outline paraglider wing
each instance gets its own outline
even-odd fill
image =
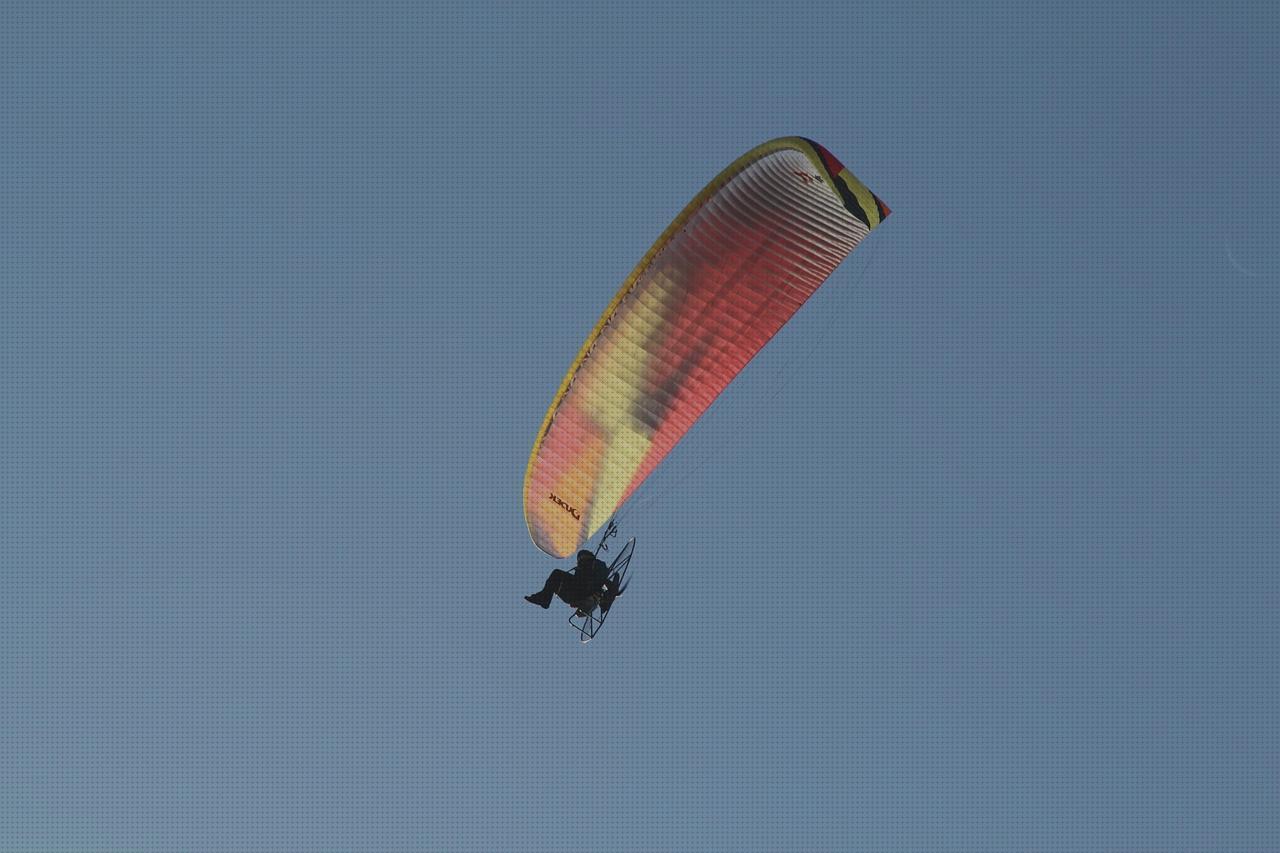
[[[890,211],[822,146],[795,136],[763,144],[737,159],[694,198],[664,232],[626,280],[583,345],[546,414],[529,458],[524,487],[525,516],[531,537],[540,550],[557,557],[570,556],[613,515],[733,379],[855,247]]]

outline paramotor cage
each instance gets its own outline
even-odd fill
[[[605,621],[615,596],[608,596],[608,606],[605,606],[606,590],[602,588],[591,597],[579,603],[569,619],[569,624],[579,632],[581,643],[585,644],[594,638]],[[635,546],[636,539],[631,537],[608,566],[607,576],[619,595],[626,589],[628,569]],[[617,525],[611,520],[595,552],[597,559],[601,551],[609,551],[607,540],[617,535]]]

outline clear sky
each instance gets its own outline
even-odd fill
[[[1279,7],[1273,3],[818,3],[790,4],[4,3],[0,26],[0,850],[1264,851],[1280,849],[1280,474]],[[579,647],[559,605],[548,614],[521,601],[556,565],[529,542],[520,505],[525,460],[546,407],[582,340],[626,274],[685,202],[733,158],[764,140],[794,133],[824,143],[895,210],[693,432],[623,531],[639,538],[632,586],[595,644]]]

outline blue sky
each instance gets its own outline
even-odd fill
[[[7,3],[0,40],[0,850],[1273,850],[1280,846],[1280,629],[1280,441],[1280,260],[1273,228],[1280,191],[1280,14],[1274,4],[626,4],[103,4]],[[529,543],[520,507],[523,466],[545,408],[581,341],[625,275],[684,203],[730,160],[763,140],[793,133],[823,142],[895,210],[697,427],[625,523],[639,540],[632,588],[595,644],[579,647],[558,609],[545,614],[521,601],[555,565]]]

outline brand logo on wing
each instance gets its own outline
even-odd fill
[[[578,509],[572,506],[559,497],[554,493],[550,493],[550,499],[575,518],[575,520],[582,520]]]

